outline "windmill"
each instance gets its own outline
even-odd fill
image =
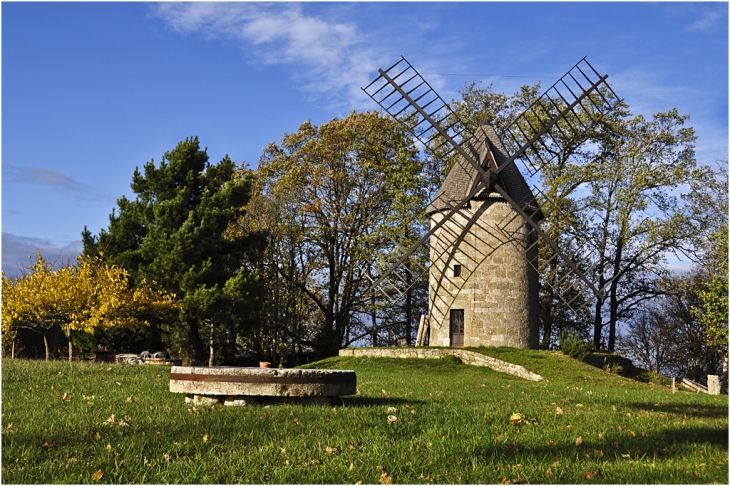
[[[539,176],[566,143],[580,143],[579,134],[589,130],[620,101],[606,81],[608,75],[600,75],[584,57],[512,122],[500,137],[492,126],[484,124],[475,131],[469,129],[407,60],[403,57],[362,89],[386,112],[407,124],[420,144],[435,156],[456,158],[453,166],[426,212],[430,218],[430,230],[412,247],[398,256],[387,252],[377,266],[384,270],[378,275],[366,274],[371,282],[370,291],[380,291],[389,299],[399,298],[427,272],[429,276],[429,306],[430,344],[445,346],[483,345],[537,348],[539,311],[538,240],[548,251],[547,260],[560,265],[563,271],[552,283],[553,290],[576,312],[593,298],[602,299],[606,285],[598,289],[590,277],[593,269],[588,266],[591,244],[576,232],[560,246],[542,230],[543,208],[557,203],[540,192]],[[429,264],[420,269],[413,268],[411,256],[428,244],[430,248]]]

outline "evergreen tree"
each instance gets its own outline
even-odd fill
[[[164,325],[165,338],[172,351],[186,355],[195,364],[202,364],[206,358],[201,331],[202,325],[209,331],[211,323],[222,322],[227,331],[224,336],[227,347],[235,347],[238,326],[245,324],[238,316],[253,317],[257,292],[257,273],[242,264],[256,248],[256,238],[244,235],[232,236],[226,233],[229,223],[240,217],[250,197],[250,173],[240,168],[227,156],[217,165],[211,165],[206,150],[201,150],[197,136],[179,143],[175,149],[165,153],[158,167],[153,160],[144,165],[143,174],[136,168],[130,185],[136,196],[132,201],[123,196],[118,201],[119,213],[111,213],[109,228],[94,236],[85,228],[82,234],[85,254],[101,254],[106,261],[128,268],[136,283],[145,279],[176,295],[179,303],[179,311],[176,321]]]

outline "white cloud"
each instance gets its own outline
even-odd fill
[[[389,59],[394,56],[375,51],[366,45],[366,38],[353,23],[330,21],[304,13],[301,6],[289,4],[276,4],[270,5],[239,3],[167,3],[151,5],[153,12],[173,30],[185,34],[198,34],[207,39],[226,38],[238,40],[256,62],[267,65],[284,64],[292,65],[300,69],[295,78],[303,90],[318,98],[328,97],[327,105],[348,107],[365,102],[365,96],[359,88],[366,85],[375,74],[382,58]],[[373,108],[372,103],[368,102],[365,107]]]

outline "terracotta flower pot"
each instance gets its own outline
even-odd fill
[[[271,364],[270,362],[261,361],[259,364],[261,368],[269,368]]]

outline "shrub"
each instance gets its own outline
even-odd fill
[[[460,358],[453,355],[445,355],[440,358],[445,363],[458,365],[462,364],[462,362]]]
[[[622,375],[624,370],[622,365],[621,365],[617,363],[613,363],[609,362],[604,366],[604,370],[610,373],[615,374]]]
[[[563,353],[580,361],[585,361],[586,357],[591,353],[593,347],[592,343],[588,343],[584,342],[580,335],[572,331],[561,331],[559,335],[560,349]]]

